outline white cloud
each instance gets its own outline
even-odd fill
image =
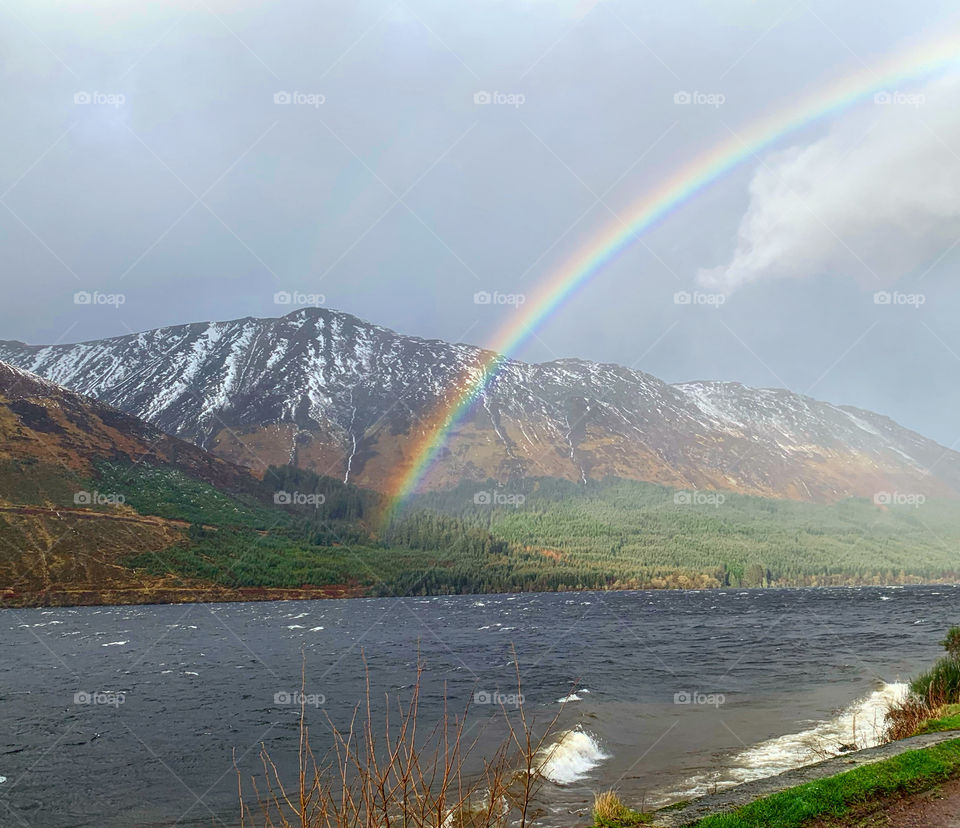
[[[703,285],[728,292],[759,279],[833,273],[852,275],[872,289],[893,282],[904,274],[931,266],[960,236],[960,79],[941,80],[918,92],[922,99],[895,96],[887,103],[874,102],[847,114],[821,140],[767,156],[750,183],[750,203],[740,222],[735,249],[728,265],[698,271],[698,281]]]

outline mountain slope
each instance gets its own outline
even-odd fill
[[[714,494],[697,510],[698,501],[663,486],[620,480],[583,483],[542,476],[513,482],[514,499],[478,498],[475,481],[420,495],[389,523],[381,523],[383,497],[289,465],[270,468],[264,480],[117,410],[0,362],[0,606],[197,601],[578,589],[694,587],[956,581],[955,550],[960,537],[954,500],[929,500],[919,509],[885,507],[860,498],[821,504]],[[682,392],[702,395],[717,423],[736,415],[739,396],[729,397],[730,386],[697,386]],[[792,407],[773,392],[756,392],[768,431],[791,427]],[[897,426],[863,413],[857,428],[877,439]]]
[[[248,472],[134,418],[6,364],[0,362],[0,603],[35,604],[37,595],[68,594],[63,602],[74,603],[85,593],[96,593],[98,603],[122,599],[122,594],[133,591],[143,600],[154,600],[184,586],[184,578],[157,577],[134,571],[123,562],[129,554],[159,555],[183,540],[188,521],[141,514],[126,503],[126,487],[134,487],[135,475],[151,468],[167,468],[186,478],[240,494],[260,491],[257,482]],[[98,491],[102,464],[111,464],[124,471],[107,491]]]
[[[454,433],[424,482],[427,489],[440,489],[461,481],[543,476],[580,480],[614,476],[685,488],[716,488],[766,496],[823,501],[895,491],[940,497],[960,494],[960,455],[873,413],[829,404],[783,390],[753,389],[734,383],[704,382],[669,385],[648,374],[617,366],[569,359],[534,365],[509,360]],[[336,311],[305,308],[278,319],[252,319],[176,326],[94,342],[43,347],[0,341],[0,358],[108,403],[232,461],[260,470],[271,464],[289,463],[383,491],[408,466],[433,414],[449,395],[477,377],[489,354],[476,347],[404,336]]]
[[[217,486],[240,492],[253,492],[257,485],[245,470],[218,458],[192,444],[171,436],[155,426],[0,361],[0,460],[32,460],[56,465],[81,474],[89,473],[97,461],[107,460],[172,465],[189,475]]]

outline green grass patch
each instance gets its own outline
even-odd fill
[[[696,823],[696,828],[756,828],[761,825],[770,828],[796,828],[811,820],[819,818],[842,818],[851,814],[866,802],[898,794],[921,792],[960,774],[960,739],[937,745],[912,751],[831,777],[808,783],[756,801],[729,813],[710,816]]]
[[[918,734],[938,732],[953,730],[960,730],[960,704],[946,705],[941,716],[935,719],[930,719],[917,730]]]
[[[634,828],[637,826],[650,825],[653,819],[653,815],[636,812],[631,812],[631,814],[612,819],[596,819],[592,828]]]
[[[190,477],[176,469],[163,465],[102,463],[97,468],[96,484],[99,491],[123,494],[126,503],[141,514],[188,521],[192,523],[222,527],[235,527],[240,526],[261,530],[290,525],[293,521],[285,512],[249,498],[234,497],[203,481]]]

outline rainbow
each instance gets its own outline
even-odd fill
[[[637,238],[710,184],[788,134],[845,109],[867,97],[901,83],[922,78],[960,62],[960,33],[926,42],[913,49],[839,79],[827,87],[804,97],[795,105],[758,120],[690,161],[631,206],[623,219],[612,222],[557,271],[543,281],[495,337],[488,357],[453,384],[424,427],[414,447],[412,463],[405,464],[387,490],[392,497],[387,519],[414,493],[447,441],[447,437],[489,385],[504,361],[547,319],[582,286]]]

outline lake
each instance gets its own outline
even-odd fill
[[[262,743],[284,773],[296,768],[299,706],[288,702],[300,688],[301,662],[305,658],[307,707],[315,751],[326,745],[326,718],[343,725],[363,693],[365,655],[376,696],[408,693],[415,678],[418,647],[425,666],[421,704],[427,721],[437,720],[444,694],[456,711],[474,699],[470,722],[479,727],[499,714],[491,699],[516,693],[512,651],[520,661],[524,712],[544,722],[560,711],[556,750],[544,770],[549,778],[540,795],[549,826],[586,825],[593,793],[615,786],[629,805],[658,805],[792,767],[853,739],[865,744],[875,739],[885,701],[903,690],[900,683],[932,662],[946,628],[960,619],[960,587],[924,587],[528,594],[197,605],[0,610],[0,824],[54,827],[83,826],[238,825],[236,762],[244,776],[257,773]]]

